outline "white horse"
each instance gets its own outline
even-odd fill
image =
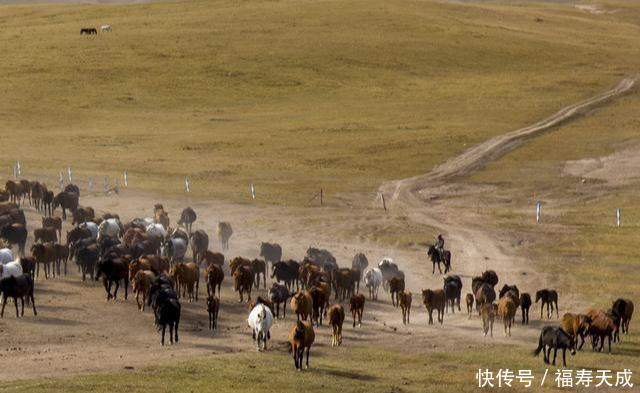
[[[183,238],[172,238],[165,241],[163,245],[162,254],[170,258],[171,263],[183,262],[187,251],[187,245]]]
[[[101,28],[101,32],[112,32],[112,29],[110,25],[102,25]]]
[[[22,275],[23,271],[22,267],[20,263],[13,261],[15,262],[11,262],[4,264],[0,264],[0,279],[11,276],[18,277]]]
[[[259,351],[267,349],[267,340],[270,339],[270,329],[273,323],[273,315],[270,309],[260,302],[251,311],[247,320],[249,326],[252,330],[252,336],[254,340],[257,340],[257,350]]]
[[[99,225],[97,239],[100,240],[104,237],[117,238],[122,228],[121,224],[119,220],[115,218],[111,218],[104,221]]]
[[[86,228],[91,232],[92,238],[96,239],[98,236],[99,232],[99,228],[97,224],[94,222],[88,221],[78,225],[82,228]]]
[[[364,278],[364,282],[366,286],[369,290],[370,299],[377,300],[378,295],[378,291],[383,279],[382,271],[378,268],[369,268],[365,273]]]
[[[153,222],[149,224],[148,224],[146,228],[146,231],[150,238],[151,237],[159,237],[163,239],[166,238],[167,233],[163,225],[158,223],[159,224],[157,224]]]
[[[7,248],[2,248],[4,249],[0,249],[0,262],[1,264],[5,264],[14,261],[13,255],[11,249]]]

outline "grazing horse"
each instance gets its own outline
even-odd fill
[[[438,315],[437,313],[438,320],[442,325],[444,317],[444,312],[446,301],[446,296],[444,290],[440,289],[436,290],[427,289],[422,291],[423,303],[428,311],[429,315],[429,325],[433,324],[432,312],[436,308]]]
[[[538,356],[540,352],[544,350],[544,363],[549,365],[551,349],[555,350],[554,351],[553,365],[555,366],[556,362],[557,352],[558,349],[562,349],[563,353],[563,367],[567,367],[566,360],[566,349],[570,350],[571,355],[575,355],[575,343],[572,337],[560,328],[551,326],[547,326],[542,329],[539,339],[538,346],[534,352],[534,356]]]
[[[233,233],[233,230],[231,224],[223,221],[218,223],[217,234],[221,244],[223,250],[229,248],[229,240]]]
[[[268,293],[270,301],[275,305],[276,318],[280,318],[280,304],[284,305],[283,306],[283,318],[286,317],[286,302],[291,295],[290,294],[289,289],[285,286],[277,283],[273,283]]]
[[[254,276],[251,268],[247,266],[239,266],[233,274],[234,284],[234,288],[239,294],[239,302],[243,302],[243,294],[246,292],[248,295],[248,301],[251,301],[251,293],[253,284],[253,280]]]
[[[267,348],[267,341],[270,337],[270,329],[273,323],[273,316],[270,308],[261,303],[257,303],[251,311],[247,320],[249,326],[252,330],[252,336],[255,341],[257,341],[257,351],[266,350]]]
[[[451,252],[448,250],[444,250],[442,255],[439,253],[434,245],[429,245],[427,253],[431,260],[433,265],[432,274],[435,274],[435,268],[437,263],[440,274],[443,274],[441,269],[440,264],[443,263],[445,267],[445,275],[451,270]]]
[[[484,303],[481,307],[481,314],[483,325],[483,333],[485,337],[489,332],[491,337],[493,337],[493,328],[495,317],[497,313],[497,308],[496,310],[497,305],[493,303]]]
[[[611,354],[611,343],[618,329],[618,325],[620,318],[616,315],[609,314],[602,310],[589,309],[585,314],[591,318],[591,322],[589,326],[588,332],[592,339],[592,347],[594,351],[599,340],[600,342],[600,347],[597,351],[602,351],[604,345],[605,339],[608,339],[608,350]]]
[[[536,292],[535,304],[541,300],[541,320],[543,317],[543,311],[546,304],[547,310],[548,319],[551,319],[554,309],[554,305],[557,316],[559,318],[558,303],[558,293],[554,290],[544,289]]]
[[[102,33],[103,32],[112,32],[112,27],[109,25],[102,25],[100,29]]]
[[[382,283],[383,277],[382,273],[379,268],[375,267],[366,271],[364,275],[364,282],[369,291],[369,296],[371,300],[377,300],[379,287]]]
[[[353,294],[350,299],[350,310],[352,314],[353,320],[353,327],[356,328],[356,320],[360,328],[362,325],[362,319],[366,297],[362,294]]]
[[[24,316],[24,298],[26,297],[29,302],[30,299],[35,317],[37,314],[34,298],[34,287],[33,278],[29,275],[22,275],[17,277],[11,276],[0,279],[0,293],[2,293],[2,308],[0,312],[0,318],[4,317],[4,312],[8,297],[12,297],[16,310],[16,317]],[[18,299],[21,300],[22,309],[20,315],[18,308]]]
[[[65,221],[67,217],[66,212],[68,209],[72,214],[76,211],[78,207],[79,197],[79,193],[63,191],[56,195],[53,199],[53,211],[59,207],[63,208],[62,209],[62,217]]]
[[[207,309],[209,317],[209,330],[215,330],[217,327],[217,323],[220,304],[220,299],[217,297],[209,295],[207,299]]]
[[[291,346],[296,370],[302,371],[303,365],[304,349],[306,349],[306,368],[309,369],[309,359],[310,349],[315,339],[315,333],[312,324],[309,322],[298,320],[291,329],[288,336]]]
[[[584,336],[587,334],[592,320],[589,316],[581,314],[577,314],[565,313],[561,321],[563,330],[568,334],[573,337],[575,341],[576,349],[580,351],[585,342]],[[578,338],[582,341],[578,347]]]
[[[98,33],[96,28],[81,28],[80,33],[80,35],[97,35]]]
[[[412,298],[412,292],[405,292],[403,291],[398,294],[398,301],[400,305],[402,312],[403,320],[403,324],[410,324],[410,317]]]
[[[182,210],[180,218],[178,221],[178,226],[182,226],[186,229],[188,233],[191,233],[192,229],[192,225],[197,219],[197,215],[195,211],[190,207],[188,207]]]
[[[120,286],[120,281],[123,281],[125,293],[124,298],[126,301],[128,296],[129,277],[128,275],[129,271],[127,263],[122,258],[110,258],[99,261],[96,267],[96,271],[95,280],[97,281],[104,274],[103,283],[107,296],[107,301],[113,299],[117,299],[117,292]],[[112,296],[111,289],[113,283],[115,283],[115,290]]]
[[[332,326],[332,346],[340,346],[342,343],[342,329],[345,318],[345,312],[343,306],[339,304],[335,304],[330,307],[328,313],[329,324]]]
[[[529,322],[529,311],[532,304],[532,300],[530,294],[528,293],[522,293],[520,296],[520,305],[522,316],[522,324],[528,324]]]
[[[498,317],[502,319],[504,323],[504,336],[511,336],[511,327],[512,327],[517,307],[512,297],[510,296],[505,296],[500,299],[498,305]]]

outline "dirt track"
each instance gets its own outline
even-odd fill
[[[464,293],[468,292],[470,277],[488,268],[499,271],[501,283],[517,283],[522,291],[533,292],[546,282],[546,278],[531,269],[528,259],[512,246],[518,239],[491,226],[491,220],[476,213],[472,207],[477,194],[493,190],[464,187],[444,181],[478,168],[522,143],[529,137],[575,117],[582,111],[629,90],[636,79],[628,78],[615,89],[582,103],[566,108],[540,123],[490,140],[445,163],[427,175],[386,184],[381,189],[387,193],[394,189],[390,214],[381,217],[380,210],[341,207],[307,208],[271,207],[191,200],[187,198],[153,198],[146,194],[125,190],[119,195],[83,195],[82,204],[103,211],[118,212],[124,220],[150,215],[154,203],[163,202],[174,223],[181,208],[191,205],[200,216],[194,227],[205,229],[212,237],[215,224],[220,220],[231,221],[235,231],[227,258],[237,255],[257,257],[259,241],[278,241],[283,247],[285,258],[301,259],[309,244],[331,249],[341,266],[349,266],[354,252],[365,251],[372,265],[387,255],[393,258],[407,274],[408,289],[415,293],[411,327],[402,327],[400,310],[391,307],[389,295],[381,291],[379,302],[367,302],[363,329],[345,328],[345,345],[367,345],[409,349],[422,348],[426,351],[463,346],[481,346],[497,342],[509,342],[529,345],[541,322],[534,318],[539,309],[532,308],[532,323],[527,329],[516,326],[512,339],[501,339],[500,325],[496,324],[496,339],[479,340],[481,322],[476,317],[468,321],[465,314],[446,315],[444,326],[426,326],[427,317],[419,297],[421,288],[442,286],[442,276],[432,273],[423,248],[413,249],[386,247],[342,235],[359,223],[384,223],[406,216],[410,220],[440,228],[446,233],[447,244],[454,254],[454,273],[464,277]],[[213,356],[234,351],[255,351],[246,324],[246,305],[239,305],[227,278],[223,289],[220,332],[213,334],[206,329],[205,301],[184,305],[180,344],[161,349],[150,311],[141,314],[136,308],[134,299],[106,303],[104,289],[97,282],[81,282],[74,264],[70,263],[68,277],[45,280],[41,277],[37,280],[36,300],[40,314],[34,318],[27,309],[25,318],[16,320],[11,307],[7,307],[5,319],[0,320],[0,377],[1,381],[56,375],[106,371],[172,361],[197,356]],[[287,330],[294,318],[289,315],[285,321],[278,321],[273,331],[272,350],[283,350]],[[319,346],[321,353],[330,341],[329,328],[320,328]],[[30,231],[39,224],[41,216],[26,206]],[[561,294],[563,308],[580,301],[566,294]],[[362,206],[367,206],[364,196],[354,196]],[[210,248],[219,249],[218,241],[212,241]],[[204,285],[201,281],[200,296],[205,297]],[[262,288],[255,296],[266,292]]]

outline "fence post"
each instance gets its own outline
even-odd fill
[[[128,171],[126,170],[124,170],[123,175],[124,179],[124,183],[125,187],[128,187]]]
[[[382,202],[384,210],[387,211],[386,203],[384,195],[381,191],[380,193]]]
[[[536,204],[536,222],[540,223],[541,213],[541,202],[538,201]]]
[[[103,190],[105,193],[108,192],[108,178],[109,177],[105,176],[103,178]]]
[[[185,176],[185,192],[189,193],[190,191],[190,184],[189,177],[187,176]]]
[[[73,182],[72,177],[72,170],[70,166],[68,168],[68,175],[69,183],[72,183]]]
[[[323,190],[321,187],[320,192],[320,200],[322,206],[323,204]]]
[[[251,191],[252,199],[255,199],[256,197],[256,195],[255,186],[253,182],[251,182],[250,187]]]
[[[93,190],[93,181],[92,177],[89,177],[88,180],[88,190],[91,191]]]
[[[21,176],[22,174],[22,168],[20,162],[20,160],[18,160],[16,165],[17,167],[17,172],[18,176]]]
[[[616,210],[616,224],[619,228],[621,225],[621,208],[618,207]]]

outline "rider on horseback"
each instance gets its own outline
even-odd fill
[[[439,234],[436,241],[435,246],[436,251],[438,252],[439,258],[440,261],[444,261],[444,244],[445,242],[443,237],[442,234]]]

